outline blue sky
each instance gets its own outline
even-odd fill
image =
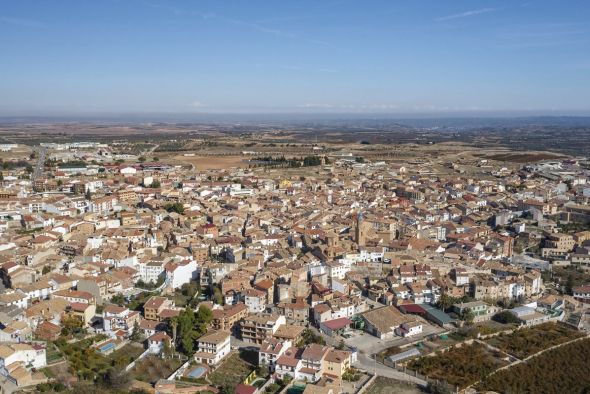
[[[323,112],[382,113],[470,113],[493,111],[534,111],[552,113],[590,113],[590,2],[586,0],[520,1],[435,0],[395,1],[326,0],[304,1],[174,1],[152,0],[50,1],[4,0],[0,9],[0,114],[36,115],[82,113],[165,112],[208,113]]]

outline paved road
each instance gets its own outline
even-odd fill
[[[43,147],[34,150],[38,153],[39,157],[35,168],[32,175],[32,179],[34,180],[42,176],[45,162],[47,149]]]

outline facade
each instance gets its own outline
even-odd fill
[[[249,343],[261,344],[266,339],[273,336],[280,326],[285,324],[286,320],[284,316],[272,314],[261,313],[259,314],[246,316],[241,323],[240,328],[241,336],[243,341]]]
[[[210,365],[216,365],[231,352],[230,339],[230,333],[227,331],[216,331],[204,335],[198,339],[198,349],[194,356],[195,361]]]

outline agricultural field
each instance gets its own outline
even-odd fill
[[[590,339],[585,339],[546,352],[527,361],[492,375],[477,386],[478,391],[492,391],[502,393],[578,393],[587,392],[590,387],[590,363],[588,363],[588,354],[590,354]]]
[[[177,155],[170,158],[175,161],[184,164],[189,164],[194,166],[197,170],[218,169],[227,169],[233,167],[240,167],[244,168],[248,167],[247,158],[241,155],[229,156],[191,156]]]
[[[507,362],[501,359],[505,355],[492,352],[483,344],[475,342],[473,344],[452,348],[444,352],[437,352],[432,356],[424,356],[409,362],[407,368],[415,371],[430,378],[445,381],[451,385],[458,386],[464,388],[484,378],[497,369],[507,364]]]
[[[252,363],[248,358],[241,354],[234,353],[219,366],[209,377],[209,379],[213,385],[220,387],[224,387],[231,392],[238,384],[243,382],[250,373],[257,368],[256,364]]]
[[[571,340],[584,335],[579,332],[563,324],[555,323],[545,323],[534,327],[517,330],[510,334],[501,334],[486,341],[490,345],[518,358],[523,359],[531,355],[548,348]]]

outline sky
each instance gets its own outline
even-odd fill
[[[45,115],[117,113],[489,113],[590,114],[590,0],[428,1],[314,0],[248,1],[82,0],[2,0],[0,11],[0,115]]]

